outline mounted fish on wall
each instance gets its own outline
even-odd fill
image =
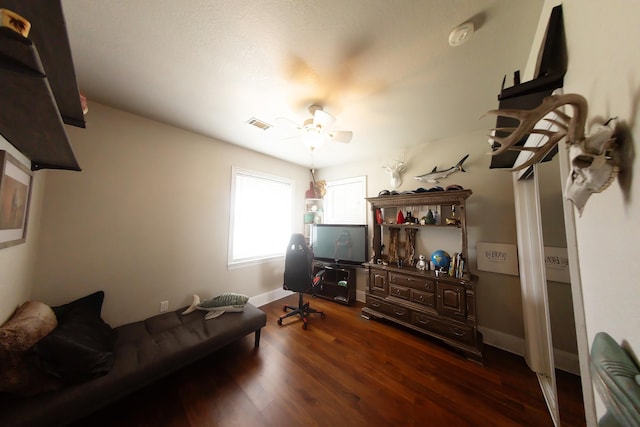
[[[468,158],[469,154],[467,154],[455,165],[447,169],[438,171],[436,165],[431,172],[421,175],[413,177],[419,181],[424,181],[432,183],[439,183],[439,180],[445,179],[450,175],[456,172],[466,172],[462,166],[466,159]]]

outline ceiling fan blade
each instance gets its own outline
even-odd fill
[[[324,129],[330,126],[336,120],[335,117],[328,113],[327,113],[320,109],[316,109],[313,115],[313,126],[319,126]]]
[[[332,141],[343,143],[348,143],[352,140],[353,132],[351,131],[330,131],[329,134],[331,138]]]
[[[300,138],[302,127],[297,123],[287,118],[283,117],[277,117],[274,122],[275,125],[265,133],[270,139],[274,141],[278,140],[279,141],[292,140],[296,138]]]
[[[279,138],[279,141],[286,142],[295,140],[295,142],[299,141],[301,139],[300,135],[297,134],[293,135],[283,136]]]
[[[284,117],[277,117],[275,120],[278,125],[284,125],[282,126],[292,127],[296,129],[300,130],[303,128],[299,124],[292,120],[288,118]]]

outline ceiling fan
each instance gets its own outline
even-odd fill
[[[316,104],[312,104],[307,108],[312,117],[304,121],[302,125],[296,125],[296,127],[301,133],[301,138],[304,144],[312,150],[316,149],[328,141],[333,141],[343,143],[349,143],[353,135],[353,131],[336,131],[329,128],[336,121],[335,117],[323,110],[322,106]],[[288,123],[292,121],[287,119]]]

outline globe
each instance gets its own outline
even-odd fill
[[[435,250],[431,256],[431,260],[437,269],[446,269],[449,267],[450,259],[450,255],[446,251],[440,250]]]

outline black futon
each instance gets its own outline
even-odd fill
[[[145,320],[117,327],[117,337],[113,367],[108,374],[79,384],[65,387],[59,390],[28,397],[22,397],[0,392],[0,426],[55,426],[68,424],[78,420],[126,395],[135,391],[251,333],[255,333],[255,347],[259,346],[261,328],[266,325],[266,314],[251,304],[247,304],[242,312],[228,313],[214,319],[204,320],[206,312],[198,311],[182,316],[183,309],[158,315]]]

